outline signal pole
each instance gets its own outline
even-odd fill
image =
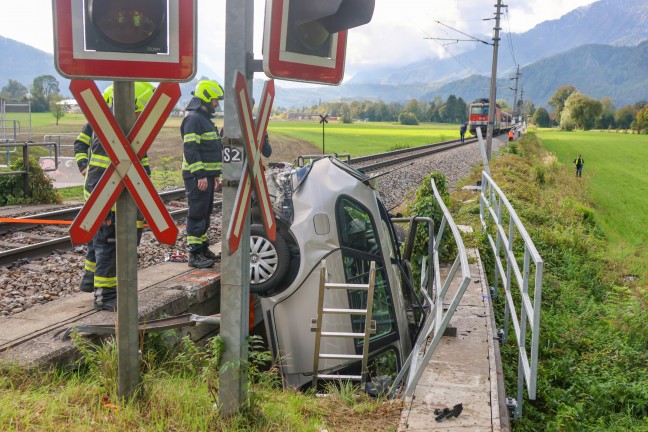
[[[519,70],[519,66],[518,64],[516,73],[515,78],[511,78],[511,79],[515,79],[514,100],[513,107],[513,111],[514,121],[515,123],[515,117],[517,117],[518,109],[517,103],[518,83],[519,78],[520,74]]]
[[[139,359],[138,302],[137,259],[131,259],[137,256],[137,207],[133,198],[127,189],[123,189],[117,200],[116,207],[116,259],[117,295],[118,301],[116,335],[118,354],[118,395],[123,398],[131,397],[136,389],[139,382]],[[133,109],[134,93],[134,82],[120,81],[114,81],[114,111],[115,117],[122,131],[127,134],[135,122],[135,114]]]
[[[501,0],[498,0],[496,5],[495,22],[493,42],[493,52],[492,69],[490,93],[487,135],[486,151],[488,160],[490,161],[491,156],[493,132],[495,120],[496,94],[496,88],[497,66],[499,38],[500,24],[501,7],[507,5],[502,5]]]
[[[220,373],[219,400],[220,409],[225,416],[234,415],[247,397],[247,374],[245,368],[248,353],[249,293],[249,272],[250,264],[249,243],[250,221],[246,217],[242,234],[241,247],[231,254],[226,236],[222,236],[221,267],[221,325],[220,332],[225,346]],[[224,131],[223,145],[244,154],[242,135],[236,104],[234,85],[237,70],[246,76],[248,90],[251,95],[253,70],[249,57],[253,51],[253,32],[254,0],[227,0],[225,22],[226,36],[224,96]],[[226,233],[230,225],[241,173],[244,168],[244,159],[237,161],[223,159],[223,179],[222,232]]]

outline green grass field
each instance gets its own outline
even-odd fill
[[[331,120],[325,127],[324,142],[324,149],[326,153],[350,154],[352,157],[377,153],[402,148],[413,147],[453,139],[459,139],[459,125],[428,123],[422,123],[417,126],[406,126],[389,123],[380,123],[376,122],[345,124]],[[268,128],[271,134],[288,136],[301,139],[310,142],[320,148],[322,147],[322,125],[315,121],[271,121]]]
[[[563,132],[542,128],[538,133],[546,149],[554,153],[560,162],[571,168],[576,157],[580,152],[585,161],[583,172],[584,179],[590,182],[591,192],[597,212],[597,218],[609,242],[610,258],[624,267],[628,273],[639,275],[644,285],[648,274],[648,170],[646,166],[648,159],[648,135],[617,134],[601,132]]]

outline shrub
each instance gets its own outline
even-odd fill
[[[52,179],[45,174],[36,159],[30,157],[29,162],[29,181],[27,195],[23,189],[23,180],[22,175],[13,175],[0,177],[0,206],[20,204],[43,204],[60,203],[61,199],[52,183]],[[20,171],[24,170],[23,160],[20,159],[11,164],[10,171]]]
[[[410,112],[403,112],[398,116],[398,120],[399,124],[404,125],[417,125],[420,123],[419,122],[415,114]]]

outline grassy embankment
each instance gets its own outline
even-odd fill
[[[542,130],[537,135],[530,133],[493,162],[491,167],[494,179],[505,193],[523,222],[545,263],[543,288],[537,400],[524,402],[523,419],[513,421],[515,431],[648,431],[648,284],[643,272],[640,280],[625,279],[630,264],[617,245],[634,245],[637,262],[648,260],[648,255],[635,238],[638,226],[646,223],[646,199],[638,199],[633,192],[647,184],[645,171],[633,170],[632,154],[639,158],[638,144],[646,140],[646,136],[624,136],[590,133],[564,133]],[[483,236],[479,235],[478,202],[464,202],[475,197],[463,190],[455,195],[452,210],[458,223],[471,223],[478,233],[467,241],[474,246],[479,245],[487,272],[493,269],[491,253]],[[517,371],[517,349],[511,340],[502,347],[508,395],[515,395]],[[580,150],[586,159],[586,176],[576,179],[571,162]],[[542,148],[537,136],[558,153],[558,160]],[[514,249],[519,261],[523,250],[518,239]],[[499,296],[498,311],[503,310],[503,296]],[[503,327],[499,311],[499,328]],[[477,175],[468,181],[474,184]],[[626,223],[636,220],[638,225]]]
[[[77,342],[84,357],[78,369],[30,370],[0,366],[0,430],[5,431],[208,431],[316,431],[320,430],[343,431],[395,431],[400,417],[401,401],[376,400],[358,392],[349,384],[337,389],[329,389],[330,397],[322,398],[292,390],[282,390],[276,370],[262,371],[271,358],[268,352],[252,350],[249,362],[245,364],[250,378],[248,398],[237,414],[225,418],[218,408],[218,368],[229,368],[228,364],[220,365],[224,342],[218,336],[205,347],[200,347],[185,339],[170,349],[163,336],[150,335],[142,347],[141,384],[135,397],[121,401],[117,395],[117,349],[113,340],[97,348],[82,340]],[[253,348],[259,346],[259,339],[252,341]]]
[[[587,179],[596,212],[596,221],[606,235],[610,262],[617,267],[612,270],[631,279],[637,276],[645,288],[648,284],[648,169],[645,165],[648,160],[648,135],[613,134],[598,132],[563,133],[550,130],[540,130],[544,147],[556,155],[560,163],[569,168],[580,152],[585,160],[583,175]]]

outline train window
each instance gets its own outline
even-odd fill
[[[488,105],[472,105],[470,108],[470,113],[474,115],[487,115],[489,111],[489,109]]]
[[[384,261],[376,228],[370,214],[362,205],[348,197],[343,197],[337,203],[337,218],[345,279],[346,283],[368,284],[370,264],[372,260],[376,262],[376,275],[373,310],[373,318],[377,324],[377,332],[372,336],[372,340],[393,332],[396,328],[392,297],[389,288],[389,284],[384,265]],[[363,290],[348,290],[350,308],[366,308],[367,293]],[[358,316],[352,316],[352,326],[354,332],[364,332],[364,317]],[[360,346],[363,340],[357,339],[355,345]]]

